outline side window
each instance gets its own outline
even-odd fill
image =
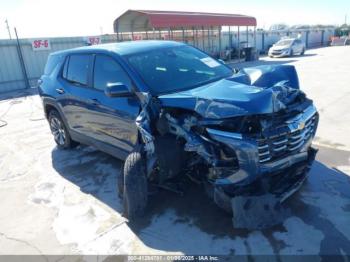
[[[68,60],[67,58],[63,71],[63,77],[69,81],[73,83],[86,86],[87,85],[88,77],[89,64],[91,55],[70,55]]]
[[[65,60],[65,61],[62,74],[63,78],[67,79],[68,66],[69,62],[69,56],[67,56]]]
[[[131,85],[131,81],[129,77],[126,73],[116,61],[112,58],[105,55],[96,55],[94,67],[94,88],[100,90],[104,90],[109,84],[118,83],[122,83],[129,87],[130,89]]]
[[[50,55],[48,58],[47,62],[45,66],[44,73],[44,75],[50,75],[54,70],[58,64],[60,64],[63,58],[61,55]]]

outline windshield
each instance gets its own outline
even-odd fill
[[[276,43],[275,45],[278,46],[284,46],[291,45],[293,41],[293,39],[288,39],[290,40],[282,40]]]
[[[190,46],[180,46],[176,47],[166,48],[130,55],[126,58],[134,69],[138,72],[150,89],[151,93],[155,95],[170,93],[193,88],[198,86],[230,76],[232,72],[230,69],[204,53]]]

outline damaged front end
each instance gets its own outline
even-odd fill
[[[271,126],[269,130],[264,130],[259,137],[240,134],[212,129],[207,129],[209,135],[212,139],[221,143],[229,147],[236,152],[239,168],[239,170],[224,178],[217,179],[215,182],[214,199],[216,203],[226,209],[231,208],[227,206],[230,202],[227,198],[231,198],[240,195],[259,195],[271,193],[278,197],[281,202],[283,201],[300,187],[305,178],[316,155],[316,150],[311,147],[311,143],[316,131],[318,120],[318,115],[314,106],[310,106],[304,111],[286,122],[279,127]]]
[[[212,187],[212,197],[218,206],[231,212],[234,205],[232,199],[239,196],[258,196],[271,193],[281,203],[301,186],[315,157],[316,151],[311,144],[317,128],[319,115],[313,104],[300,89],[296,72],[293,66],[266,66],[242,70],[229,78],[190,90],[157,97],[154,101],[147,94],[143,108],[136,122],[139,129],[148,160],[148,171],[149,175],[156,164],[166,170],[161,181],[176,176],[184,170],[192,170],[189,175]]]

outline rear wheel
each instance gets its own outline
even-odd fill
[[[147,205],[148,197],[148,189],[146,171],[146,161],[143,155],[139,152],[132,152],[126,159],[124,166],[124,177],[123,198],[124,212],[124,216],[130,220],[134,220],[143,214],[145,209]]]
[[[57,110],[51,110],[49,114],[49,121],[50,129],[58,148],[65,149],[71,148],[76,146],[78,143],[72,140],[64,123]]]

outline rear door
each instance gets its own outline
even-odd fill
[[[130,91],[134,89],[132,80],[116,60],[116,59],[108,55],[102,54],[95,54],[92,73],[92,96],[90,97],[92,104],[88,107],[87,122],[92,131],[95,138],[104,143],[115,146],[124,151],[130,152],[137,141],[137,136],[138,132],[135,123],[136,118],[140,111],[140,105],[136,96],[124,97],[113,97],[113,98],[106,96],[104,91],[109,84],[120,82],[127,86]]]
[[[90,100],[92,96],[89,86],[91,81],[90,73],[93,61],[93,54],[72,54],[67,56],[64,65],[60,79],[61,85],[56,91],[58,93],[57,100],[61,107],[68,125],[69,129],[74,131],[80,134],[90,136],[92,131],[87,122],[88,107],[90,106],[91,102]]]

